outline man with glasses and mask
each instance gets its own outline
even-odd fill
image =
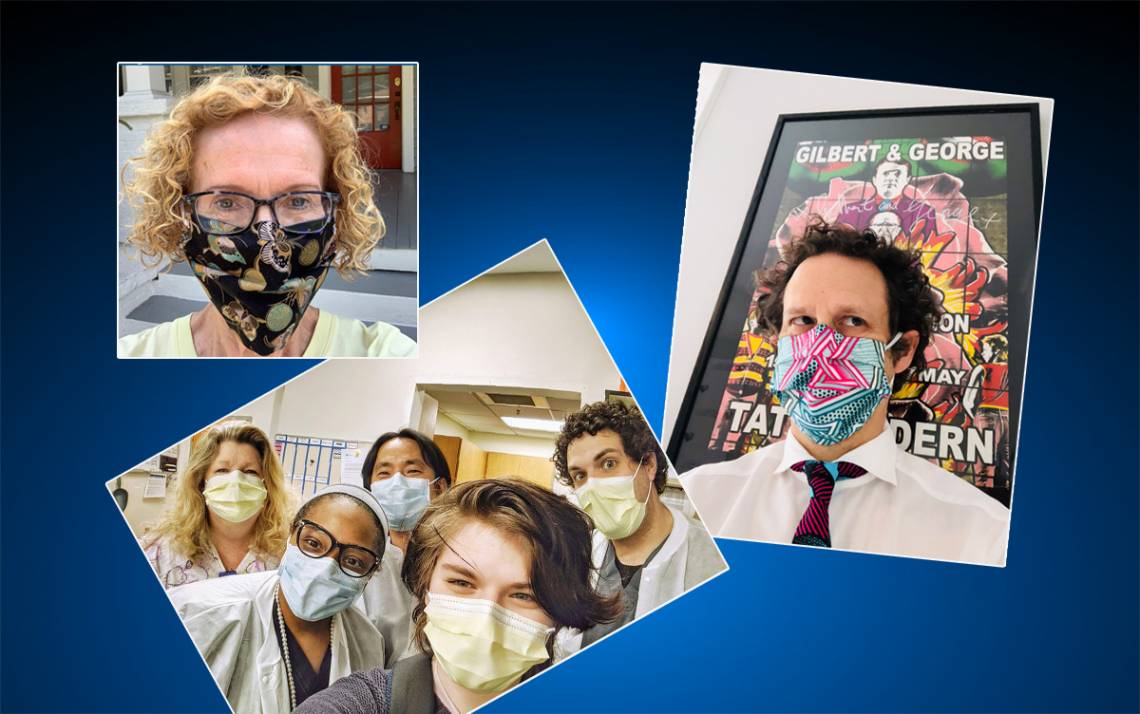
[[[369,492],[354,485],[336,484],[325,487],[303,504],[294,521],[289,542],[278,570],[191,583],[170,591],[171,600],[233,711],[273,713],[291,711],[312,694],[351,673],[387,664],[383,635],[353,606],[376,573],[391,566],[385,558],[387,521],[381,506]]]
[[[556,445],[554,458],[556,475],[560,482],[574,489],[574,499],[594,522],[593,551],[595,586],[602,595],[622,594],[623,612],[617,619],[559,639],[559,657],[592,643],[726,569],[726,565],[705,528],[662,500],[669,466],[660,445],[638,409],[619,402],[605,401],[591,404],[566,418]]]
[[[707,464],[684,473],[680,479],[710,529],[716,536],[1004,566],[1009,523],[1008,509],[971,484],[929,462],[901,450],[888,423],[888,399],[910,371],[925,367],[925,351],[942,308],[916,255],[885,243],[871,231],[860,232],[847,225],[829,225],[817,219],[786,249],[781,261],[760,276],[762,327],[777,347],[770,387],[792,422],[788,437],[731,461]]]
[[[320,97],[301,81],[281,76],[219,75],[178,102],[167,120],[155,126],[140,157],[129,162],[134,174],[124,189],[138,211],[128,239],[140,252],[145,265],[187,260],[210,302],[199,311],[120,339],[120,357],[258,356],[353,357],[407,356],[415,352],[415,343],[392,325],[342,318],[309,306],[332,267],[347,277],[367,269],[371,250],[383,234],[384,223],[373,203],[369,172],[359,154],[357,134],[348,111]]]

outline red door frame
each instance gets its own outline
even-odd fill
[[[364,159],[371,169],[402,169],[402,66],[384,66],[352,65],[347,73],[344,66],[335,65],[331,67],[332,100],[370,122],[368,128],[359,132]],[[354,81],[356,101],[347,103],[343,102],[343,80]],[[387,97],[376,97],[374,77],[386,75],[388,92]],[[386,105],[388,110],[387,115],[388,122],[378,129],[375,124],[375,120]]]

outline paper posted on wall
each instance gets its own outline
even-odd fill
[[[153,473],[148,476],[143,496],[144,499],[156,499],[165,498],[166,492],[166,475],[161,473]]]

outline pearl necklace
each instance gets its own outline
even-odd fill
[[[274,603],[280,635],[282,656],[284,660],[289,691],[290,712],[297,708],[295,685],[285,622],[278,599],[280,592],[280,586],[278,582],[274,596]],[[329,648],[332,652],[335,630],[335,615],[330,621],[330,639]]]

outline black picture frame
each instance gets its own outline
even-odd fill
[[[1003,104],[900,108],[837,112],[780,114],[710,321],[668,442],[667,454],[681,474],[697,465],[735,458],[740,455],[691,445],[710,436],[710,413],[713,426],[721,415],[727,381],[724,369],[713,373],[709,365],[719,353],[722,364],[727,343],[735,355],[737,344],[727,339],[733,328],[739,337],[748,308],[742,293],[742,267],[746,276],[768,263],[755,261],[758,239],[775,244],[775,232],[779,226],[779,195],[785,192],[791,178],[775,179],[793,167],[786,161],[796,143],[810,142],[812,127],[817,128],[816,141],[856,140],[861,134],[869,143],[889,136],[908,137],[916,142],[941,137],[1006,137],[1021,153],[1014,162],[1011,154],[1006,182],[1007,264],[1018,271],[1007,279],[1009,412],[1007,434],[1009,488],[983,489],[1008,506],[1012,489],[1018,419],[1020,415],[1040,224],[1043,179],[1039,107],[1037,103],[1011,103]],[[1010,239],[1015,216],[1018,223],[1016,240]],[[975,131],[991,124],[999,131]],[[955,126],[974,131],[953,130]],[[1011,303],[1018,298],[1017,310]],[[967,224],[973,226],[972,213]]]

